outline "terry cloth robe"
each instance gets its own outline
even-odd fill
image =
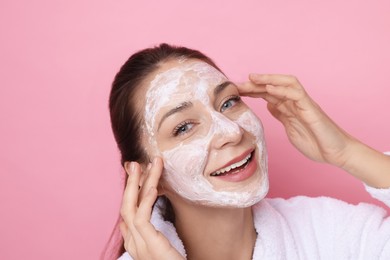
[[[297,259],[323,259],[327,260],[350,259],[372,260],[377,259],[390,260],[390,217],[386,217],[387,211],[380,207],[365,203],[354,205],[335,199],[327,197],[312,198],[304,196],[298,196],[288,199],[277,198],[273,199],[264,199],[252,207],[255,227],[258,234],[252,258],[256,260],[265,259],[286,259],[290,260]],[[159,207],[163,206],[162,201],[158,200],[152,212],[151,222],[155,228],[164,234],[175,248],[184,256],[187,256],[184,247],[172,223],[163,219]],[[390,206],[390,189],[376,189],[365,185],[366,189],[372,196]],[[133,259],[126,251],[119,259],[124,260]]]

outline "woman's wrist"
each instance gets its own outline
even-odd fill
[[[390,158],[382,153],[368,146],[361,142],[354,138],[348,145],[346,152],[345,159],[345,164],[340,167],[368,185],[375,188],[390,188]]]

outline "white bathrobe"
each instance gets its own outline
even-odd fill
[[[313,198],[302,196],[286,199],[264,199],[253,206],[255,228],[258,234],[252,259],[286,259],[290,260],[297,259],[317,259],[334,260],[343,259],[364,260],[383,259],[390,260],[390,217],[386,217],[387,213],[384,209],[374,205],[363,203],[352,205],[339,200],[326,197]],[[163,220],[158,206],[156,205],[153,211],[151,219],[152,224],[169,239],[171,243],[182,255],[187,256],[184,247],[172,223]],[[366,189],[372,196],[390,206],[390,189],[376,189],[365,185]],[[119,260],[132,259],[128,253],[124,253]],[[156,203],[161,206],[162,201]]]

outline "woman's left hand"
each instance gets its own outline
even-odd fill
[[[250,74],[250,81],[238,86],[238,90],[242,96],[260,97],[268,102],[267,107],[271,114],[283,124],[289,139],[294,146],[306,156],[316,161],[325,162],[341,167],[346,163],[347,157],[346,151],[348,146],[354,139],[334,123],[308,95],[300,83],[295,77],[286,75],[271,75]]]
[[[120,224],[120,229],[124,242],[124,247],[133,259],[140,260],[164,259],[171,260],[175,259],[180,260],[184,259],[163,234],[154,227],[150,220],[151,220],[153,205],[157,198],[157,188],[163,169],[163,162],[161,158],[156,157],[146,170],[142,173],[141,166],[135,162],[125,164],[126,171],[129,175],[123,197],[121,211],[121,215],[123,220]],[[140,188],[140,179],[142,174],[147,175]]]

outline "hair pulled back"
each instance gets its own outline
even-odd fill
[[[115,139],[121,154],[121,163],[123,166],[126,161],[135,161],[145,163],[147,159],[147,155],[145,155],[140,143],[141,124],[143,119],[142,115],[137,114],[134,101],[135,94],[145,78],[158,69],[161,65],[170,60],[179,58],[196,59],[203,61],[220,70],[213,61],[199,51],[181,47],[174,46],[164,43],[155,47],[142,50],[134,54],[125,62],[116,75],[112,85],[109,101],[109,106],[111,121],[111,125]]]
[[[221,71],[211,59],[197,50],[162,43],[156,47],[144,49],[135,53],[124,63],[115,77],[112,86],[109,98],[109,107],[112,130],[121,155],[121,163],[123,167],[126,161],[135,161],[141,163],[147,163],[148,159],[141,144],[141,127],[144,115],[140,115],[135,106],[135,100],[136,94],[146,77],[157,70],[166,62],[175,59],[197,59],[207,63],[212,66]],[[101,259],[116,259],[125,252],[123,244],[123,240],[120,235],[118,236],[121,217],[120,216],[102,255]],[[170,203],[167,198],[165,218],[174,221],[174,214]]]

